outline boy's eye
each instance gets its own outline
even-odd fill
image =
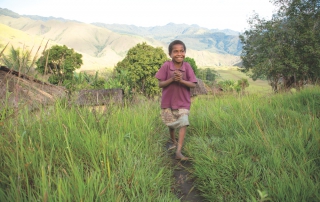
[[[178,52],[183,53],[186,51],[182,50],[175,50],[172,52],[176,53],[180,53]]]

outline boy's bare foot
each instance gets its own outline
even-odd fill
[[[176,153],[176,157],[175,158],[176,160],[185,161],[189,160],[189,158],[184,156],[180,153]]]
[[[168,150],[171,150],[176,148],[177,144],[173,143],[170,143],[168,147]]]
[[[168,150],[171,150],[176,148],[178,144],[176,140],[171,140],[169,141]]]

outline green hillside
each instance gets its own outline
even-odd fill
[[[256,92],[265,93],[271,93],[272,91],[271,87],[266,80],[262,80],[258,79],[259,80],[254,81],[245,74],[237,70],[237,67],[212,67],[213,69],[217,71],[217,72],[220,76],[217,78],[217,82],[225,80],[230,80],[237,81],[243,78],[244,78],[248,79],[249,83],[249,87],[245,89],[247,90],[245,91],[252,93]]]

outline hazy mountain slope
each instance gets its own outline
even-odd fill
[[[106,29],[83,23],[80,23],[72,21],[67,21],[63,22],[55,20],[50,20],[45,22],[32,20],[28,18],[13,18],[6,16],[0,16],[0,22],[30,34],[41,36],[60,44],[64,44],[80,52],[85,53],[91,56],[100,58],[108,61],[108,66],[112,67],[125,56],[126,52],[132,47],[139,43],[146,42],[151,45],[159,47],[165,46],[165,44],[153,39],[147,39],[142,37],[119,34]]]
[[[22,31],[14,29],[6,25],[2,24],[0,24],[0,47],[1,51],[9,42],[9,44],[4,53],[4,54],[8,53],[9,49],[13,46],[15,48],[25,49],[28,50],[32,50],[33,55],[35,54],[38,48],[41,44],[42,38],[34,35],[28,34]],[[40,51],[41,54],[46,42],[47,41],[43,42],[42,48]],[[51,42],[49,46],[52,44]]]
[[[198,51],[190,49],[188,50],[187,51],[186,56],[193,58],[194,58],[197,64],[197,66],[201,67],[208,66],[232,66],[235,64],[240,62],[240,58],[241,57],[232,55],[224,54],[219,54],[213,53],[206,51]]]
[[[215,29],[211,30],[195,25],[178,24],[170,23],[164,26],[146,27],[139,27],[132,25],[110,24],[96,23],[92,23],[95,25],[106,28],[113,31],[121,33],[132,34],[156,39],[166,43],[166,44],[170,43],[173,39],[180,39],[188,44],[189,48],[201,51],[206,50],[210,52],[217,53],[225,54],[240,55],[241,50],[242,46],[239,39],[239,33],[231,30],[219,30]]]
[[[21,17],[13,13],[3,14],[4,9],[0,9],[0,23],[7,25],[31,35],[36,35],[42,38],[49,39],[56,43],[65,45],[76,50],[78,52],[83,54],[85,65],[81,68],[86,69],[96,69],[108,67],[113,67],[115,64],[123,59],[129,49],[139,43],[145,42],[155,47],[162,47],[167,54],[167,44],[164,40],[160,41],[153,38],[149,38],[147,35],[143,36],[133,35],[121,33],[117,33],[108,29],[89,24],[73,21],[63,20],[57,19],[35,20],[25,17]],[[189,28],[183,31],[182,27],[172,28],[183,33],[188,33],[190,37],[186,34],[184,34],[187,45],[187,56],[194,58],[196,61],[198,66],[229,66],[239,62],[240,58],[238,56],[227,54],[216,54],[220,51],[214,46],[210,47],[210,43],[206,42],[208,47],[202,47],[198,46],[196,50],[192,50],[193,46],[192,36],[196,35],[196,33],[204,33],[206,30]],[[163,31],[163,36],[167,36],[168,40],[176,37],[168,35]],[[153,28],[152,33],[156,33],[158,28]],[[197,42],[198,38],[194,37],[194,41]],[[41,19],[41,17],[36,17],[36,19]],[[219,38],[223,41],[223,36]]]
[[[177,24],[173,23],[169,23],[165,26],[143,27],[133,25],[117,24],[94,23],[91,24],[103,27],[104,27],[113,31],[121,33],[134,34],[144,36],[156,36],[160,37],[173,36],[185,34],[193,34],[210,33],[214,33],[218,32],[223,33],[227,35],[233,35],[237,36],[240,34],[236,31],[235,31],[228,29],[223,30],[215,29],[211,29],[203,28],[197,25]]]
[[[32,51],[32,60],[35,55],[37,59],[40,57],[43,51],[48,40],[42,37],[30,34],[24,32],[10,27],[6,25],[0,23],[0,50],[2,51],[6,44],[9,42],[9,44],[4,53],[6,55],[9,51],[12,46],[16,49],[18,48],[22,50],[28,50]],[[110,67],[111,64],[109,64],[107,59],[103,59],[91,56],[85,53],[77,51],[82,54],[83,58],[83,64],[80,70],[93,69],[99,69],[107,67]],[[53,45],[63,45],[57,43],[53,41],[49,41],[47,47],[48,49]],[[38,55],[35,54],[39,48]]]
[[[45,17],[34,15],[19,15],[19,14],[5,8],[0,8],[0,15],[8,16],[11,17],[16,18],[25,17],[35,20],[39,20],[43,21],[54,20],[66,21],[70,21],[71,20],[67,20],[63,18],[58,18],[50,16],[51,17]]]
[[[12,11],[5,8],[0,8],[0,15],[9,16],[10,17],[17,18],[22,17],[20,15]]]

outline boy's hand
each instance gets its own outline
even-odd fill
[[[180,82],[182,79],[182,74],[179,70],[175,70],[174,75],[174,81]]]

